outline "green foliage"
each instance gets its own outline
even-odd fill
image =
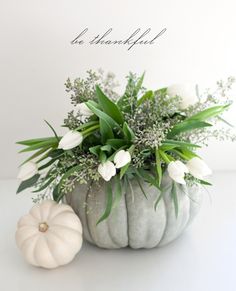
[[[25,153],[34,152],[23,162],[34,161],[37,165],[40,173],[21,183],[16,193],[18,193],[29,187],[35,187],[34,192],[50,192],[54,200],[59,202],[65,194],[72,191],[77,183],[84,184],[99,183],[102,178],[98,172],[98,165],[107,161],[114,162],[115,155],[121,150],[130,151],[131,161],[116,171],[116,175],[106,184],[107,203],[104,212],[97,223],[100,223],[109,216],[113,208],[117,207],[124,192],[128,189],[134,197],[131,180],[136,180],[143,195],[148,199],[143,182],[156,187],[157,197],[154,206],[155,210],[165,193],[162,188],[162,181],[168,165],[172,161],[180,160],[184,163],[197,156],[196,150],[202,146],[201,141],[213,135],[222,138],[224,134],[213,126],[219,121],[229,125],[221,116],[223,112],[229,108],[231,101],[226,95],[234,80],[229,78],[226,84],[219,82],[216,95],[207,92],[203,103],[199,92],[200,101],[184,110],[180,109],[181,96],[171,97],[167,96],[167,87],[156,90],[143,88],[144,74],[139,77],[131,73],[127,76],[127,84],[124,93],[119,96],[113,90],[116,85],[113,74],[95,73],[89,70],[87,79],[66,80],[66,91],[71,94],[71,102],[73,106],[84,102],[92,113],[83,120],[75,108],[69,112],[67,117],[64,121],[63,127],[80,132],[83,137],[83,142],[78,146],[68,150],[58,149],[58,145],[62,137],[57,135],[56,131],[51,124],[45,121],[55,136],[20,141],[16,143],[24,147],[20,152]],[[171,187],[171,196],[173,200],[176,218],[178,215],[178,208],[177,185],[174,181]],[[211,185],[207,181],[196,179],[188,173],[184,179],[189,183],[195,183],[205,185]],[[225,136],[230,137],[228,130]]]
[[[38,180],[40,176],[41,175],[37,174],[35,175],[27,180],[26,180],[22,182],[21,183],[18,188],[16,193],[18,194],[19,193],[28,188],[32,187]]]

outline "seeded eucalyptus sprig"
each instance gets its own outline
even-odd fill
[[[176,188],[180,184],[191,183],[210,185],[204,178],[211,172],[207,165],[197,156],[196,150],[201,147],[200,139],[194,141],[194,136],[210,136],[210,131],[218,121],[227,123],[221,116],[223,112],[229,109],[231,102],[226,96],[226,91],[221,81],[219,84],[222,95],[225,99],[218,105],[213,101],[215,96],[208,97],[207,101],[211,106],[206,107],[195,90],[189,91],[185,87],[176,85],[155,90],[148,90],[143,87],[144,73],[140,78],[133,74],[129,74],[128,81],[124,94],[120,96],[115,94],[112,87],[115,83],[112,74],[106,81],[90,71],[87,80],[77,79],[72,83],[68,78],[66,85],[66,90],[71,93],[71,101],[75,107],[69,114],[63,125],[69,131],[62,137],[57,135],[56,130],[46,121],[54,136],[21,141],[17,143],[25,147],[19,152],[32,152],[34,153],[23,162],[18,176],[22,181],[17,191],[17,194],[29,187],[34,187],[36,193],[44,192],[41,197],[45,197],[45,192],[50,193],[55,201],[59,202],[65,194],[73,190],[77,183],[100,183],[100,179],[105,180],[106,186],[107,203],[106,208],[98,223],[102,222],[118,204],[127,187],[133,192],[131,180],[135,179],[145,197],[149,199],[142,186],[144,181],[157,188],[157,196],[154,206],[155,210],[162,197],[162,180],[164,175],[168,175],[174,180],[171,193],[177,217],[178,213],[178,200],[176,196]]]

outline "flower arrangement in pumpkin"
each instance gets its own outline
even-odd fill
[[[232,101],[227,97],[227,93],[235,79],[229,78],[224,84],[222,81],[218,82],[216,91],[212,93],[208,90],[200,95],[197,87],[188,85],[175,85],[153,91],[143,87],[144,73],[140,78],[131,73],[127,76],[128,81],[124,93],[120,96],[113,91],[116,85],[112,73],[104,77],[103,73],[96,73],[89,71],[87,79],[77,79],[72,83],[69,78],[66,83],[66,90],[71,93],[71,100],[74,108],[63,122],[68,131],[63,137],[59,136],[51,125],[47,122],[53,132],[54,136],[21,141],[17,143],[26,147],[20,152],[35,152],[21,166],[18,177],[21,181],[17,193],[29,187],[35,186],[34,192],[44,192],[36,197],[34,201],[40,201],[52,197],[57,202],[61,201],[64,195],[74,189],[76,183],[99,183],[100,179],[105,180],[107,185],[107,203],[106,208],[98,223],[107,218],[124,193],[127,187],[132,187],[130,180],[136,179],[144,195],[147,196],[140,182],[145,181],[161,190],[163,174],[169,175],[173,181],[173,191],[171,191],[176,212],[178,216],[178,199],[176,199],[175,188],[187,183],[189,185],[196,184],[211,185],[204,178],[212,172],[204,161],[197,155],[196,150],[206,144],[208,139],[212,137],[235,140],[235,136],[231,135],[230,128],[215,128],[216,123],[220,122],[229,125],[220,115],[230,107]],[[154,208],[156,208],[163,192],[157,190],[157,196]]]

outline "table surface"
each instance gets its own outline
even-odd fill
[[[17,220],[24,214],[28,212],[32,204],[30,191],[15,196],[17,181],[13,180],[0,181],[0,195],[1,199],[0,208],[1,233],[0,238],[0,290],[7,290],[12,291],[19,290],[26,291],[30,290],[39,291],[55,290],[102,291],[155,291],[159,290],[164,291],[186,291],[232,291],[236,290],[236,176],[236,172],[216,172],[211,180],[215,184],[206,190],[202,207],[198,216],[190,227],[180,238],[168,245],[159,249],[143,250],[133,250],[128,248],[117,250],[107,250],[101,249],[84,242],[82,249],[71,264],[52,270],[46,270],[28,265],[23,259],[15,244],[14,238]]]

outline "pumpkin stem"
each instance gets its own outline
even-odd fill
[[[49,227],[47,223],[46,222],[42,222],[41,224],[40,222],[38,228],[40,232],[46,232]]]

